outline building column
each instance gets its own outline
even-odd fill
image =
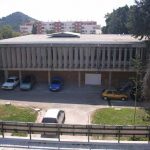
[[[107,68],[110,68],[111,55],[111,51],[110,47],[107,47],[107,57],[108,55],[107,63]]]
[[[125,48],[124,51],[124,70],[126,68],[127,62],[127,48]]]
[[[102,50],[102,68],[106,67],[105,66],[105,47],[103,47]]]
[[[113,68],[117,67],[116,66],[116,48],[113,48]]]
[[[8,70],[4,70],[5,82],[8,78]]]
[[[48,71],[48,84],[50,84],[51,80],[51,73],[52,72]]]
[[[129,56],[130,54],[129,59],[129,67],[130,69],[132,65],[131,62],[133,58],[132,59],[133,48],[130,48],[129,51],[130,51],[129,54],[130,52]]]
[[[22,82],[22,74],[20,69],[19,72],[19,81]]]
[[[119,59],[118,66],[120,69],[121,65],[121,60],[122,52],[122,48],[119,48]]]
[[[79,70],[78,75],[78,87],[81,87],[81,72]]]
[[[112,72],[109,72],[109,76],[108,83],[109,89],[111,87],[112,81]]]

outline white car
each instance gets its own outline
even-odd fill
[[[19,83],[19,78],[15,76],[11,77],[9,77],[5,83],[2,83],[4,84],[0,87],[3,89],[6,89],[11,90],[15,88]]]
[[[42,120],[42,123],[46,123],[44,124],[49,123],[57,123],[55,124],[59,123],[57,124],[63,124],[65,121],[65,112],[63,110],[55,109],[48,109]],[[47,137],[54,138],[58,137],[58,133],[52,132],[48,132],[50,133],[45,133],[41,134],[41,137],[46,137],[49,138]]]
[[[46,113],[43,118],[42,123],[57,123],[61,124],[65,122],[65,112],[63,110],[55,109],[48,109]]]

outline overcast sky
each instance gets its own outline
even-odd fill
[[[19,11],[24,13],[36,19],[43,21],[77,21],[81,20],[86,21],[97,21],[98,23],[99,24],[104,25],[105,21],[104,17],[106,13],[112,12],[114,8],[115,9],[119,7],[121,7],[127,4],[128,6],[133,5],[135,0],[0,0],[0,18],[8,15],[14,12]]]

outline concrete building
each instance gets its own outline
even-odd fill
[[[50,35],[30,35],[8,39],[2,40],[0,42],[0,69],[4,71],[6,78],[11,75],[18,75],[21,79],[23,75],[30,74],[34,74],[36,77],[38,82],[50,82],[51,77],[56,76],[61,76],[64,80],[66,84],[75,84],[81,86],[87,84],[108,86],[117,86],[123,81],[125,81],[135,74],[135,71],[133,67],[131,62],[133,58],[137,56],[144,61],[147,59],[148,53],[144,42],[134,38],[129,35],[84,35],[69,33],[61,33]]]
[[[98,30],[99,32],[100,30],[100,26],[96,24],[98,23],[94,21],[82,21],[63,22],[57,21],[59,22],[34,22],[28,23],[24,25],[20,26],[20,32],[25,35],[26,34],[31,34],[33,25],[33,23],[36,27],[37,25],[37,34],[43,34],[47,32],[47,31],[55,33],[60,32],[75,32],[83,34],[96,34]]]

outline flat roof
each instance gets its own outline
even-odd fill
[[[58,37],[56,38],[46,34],[40,34],[32,35],[33,34],[29,35],[12,38],[0,40],[0,45],[7,44],[7,45],[10,44],[67,44],[65,45],[70,44],[140,44],[145,43],[141,40],[136,39],[130,35],[128,35],[104,34],[97,35],[95,34],[91,35],[87,34],[81,34],[80,37],[76,38],[76,37],[67,38],[69,37]]]

